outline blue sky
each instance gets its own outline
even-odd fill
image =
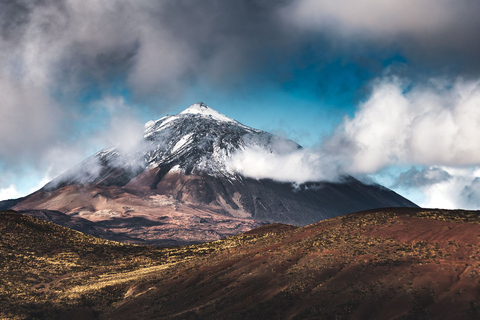
[[[480,152],[476,142],[480,137],[480,46],[478,42],[480,5],[473,1],[401,1],[359,0],[355,1],[291,0],[268,2],[259,0],[227,2],[218,0],[190,1],[116,0],[98,1],[49,0],[40,2],[11,1],[0,4],[0,136],[0,199],[25,195],[103,147],[119,142],[122,132],[141,132],[141,125],[149,120],[176,113],[199,101],[247,125],[287,137],[299,143],[329,165],[319,164],[317,170],[338,170],[366,181],[379,182],[426,206],[480,208]]]

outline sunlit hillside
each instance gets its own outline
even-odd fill
[[[235,237],[204,244],[172,248],[163,248],[129,245],[99,239],[34,218],[7,211],[0,215],[0,244],[1,273],[0,317],[8,319],[63,319],[75,316],[88,319],[348,319],[353,317],[360,319],[422,319],[437,318],[478,319],[480,315],[480,216],[479,212],[414,209],[406,208],[361,212],[324,221],[302,228],[278,224],[265,226]]]

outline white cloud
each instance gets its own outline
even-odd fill
[[[7,191],[13,195],[10,183],[14,182],[16,192],[15,197],[23,196],[37,190],[54,178],[72,168],[102,148],[115,146],[122,152],[126,154],[132,154],[145,148],[143,137],[144,126],[137,118],[135,111],[137,106],[128,104],[123,97],[109,96],[92,104],[90,108],[96,110],[85,121],[86,125],[90,121],[98,121],[102,119],[103,126],[96,124],[93,130],[84,132],[76,139],[53,139],[47,144],[39,144],[33,163],[29,161],[10,164],[5,164],[15,169],[3,174],[0,184]],[[12,136],[12,141],[21,144],[12,146],[20,149],[15,156],[23,149],[29,146],[20,139]],[[92,163],[91,174],[95,174],[100,168]],[[27,127],[22,130],[31,130],[28,126],[29,117],[26,121]],[[33,118],[32,121],[40,121],[41,118]],[[6,143],[5,138],[1,143]]]
[[[370,97],[360,105],[353,118],[347,118],[324,145],[347,160],[345,170],[352,173],[372,173],[387,166],[403,164],[439,165],[458,166],[475,165],[480,163],[480,149],[478,143],[480,136],[480,81],[466,81],[459,78],[451,84],[434,79],[423,85],[413,84],[409,87],[406,83],[394,78],[388,78],[377,81],[374,85]]]
[[[340,174],[366,175],[375,174],[383,169],[414,164],[424,166],[422,170],[412,169],[399,175],[396,183],[391,183],[394,189],[413,194],[422,199],[421,206],[431,207],[480,209],[480,149],[477,144],[480,139],[480,81],[458,79],[452,82],[441,79],[431,79],[423,84],[410,83],[397,78],[381,78],[372,83],[372,92],[365,102],[361,103],[353,117],[346,117],[341,125],[318,148],[296,149],[286,149],[281,152],[273,152],[258,148],[250,148],[235,154],[230,163],[232,168],[245,175],[256,179],[264,178],[301,183],[316,180],[336,180]],[[422,197],[414,190],[420,190]]]
[[[464,168],[444,167],[446,166],[438,168],[450,175],[450,178],[439,182],[427,185],[419,186],[424,196],[424,201],[419,204],[423,207],[428,207],[454,209],[460,208],[463,209],[480,209],[480,173],[479,169],[475,167],[471,168]]]
[[[123,97],[115,96],[108,96],[101,100],[94,102],[90,107],[97,111],[89,117],[93,121],[101,117],[106,120],[103,126],[97,125],[93,131],[87,133],[73,142],[58,142],[52,145],[44,151],[41,159],[43,168],[48,168],[45,174],[50,180],[71,169],[89,156],[103,148],[115,147],[122,152],[126,154],[130,154],[146,149],[143,138],[144,126],[137,118],[135,112],[136,106],[127,103]],[[91,174],[98,173],[99,168],[92,162]]]
[[[135,112],[136,106],[128,104],[123,97],[116,96],[109,96],[93,104],[96,109],[105,109],[108,114],[109,124],[104,128],[100,129],[96,138],[98,146],[116,146],[123,152],[128,153],[137,152],[143,142],[144,124],[138,121]]]
[[[3,200],[13,199],[17,198],[21,196],[20,192],[18,191],[15,185],[11,184],[11,185],[5,188],[1,188],[0,191],[0,201]]]
[[[418,187],[429,186],[443,182],[447,181],[453,177],[446,171],[439,167],[431,166],[432,167],[423,168],[420,170],[415,167],[411,167],[408,171],[402,173],[397,177],[395,183],[392,185],[399,187]]]
[[[272,151],[259,147],[251,147],[236,153],[229,160],[229,167],[242,175],[256,179],[260,179],[267,178],[287,182],[303,183],[310,181],[335,180],[339,177],[336,165],[327,157],[318,150],[308,149],[298,149],[280,152]]]
[[[15,199],[29,194],[35,192],[41,188],[53,178],[50,174],[50,170],[49,169],[41,180],[36,182],[25,190],[19,189],[20,184],[11,184],[7,187],[3,188],[0,188],[0,201],[5,200],[11,199]]]

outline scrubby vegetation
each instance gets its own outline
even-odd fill
[[[40,220],[10,212],[0,213],[0,318],[15,319],[37,319],[67,318],[73,314],[82,314],[85,319],[261,319],[280,318],[300,319],[395,318],[400,319],[451,318],[480,319],[480,216],[477,212],[413,209],[388,209],[354,214],[328,220],[302,228],[283,225],[268,225],[231,238],[203,244],[173,248],[160,248],[130,245],[99,239]]]
[[[122,298],[124,294],[124,285],[135,280],[146,278],[169,266],[194,256],[198,257],[208,253],[208,249],[192,247],[171,249],[132,245],[100,239],[35,218],[18,214],[13,211],[0,212],[0,318],[22,319],[27,318],[47,318],[70,310],[94,307],[96,314],[104,311],[114,302]]]

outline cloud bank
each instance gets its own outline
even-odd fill
[[[424,166],[420,170],[414,167],[398,176],[392,188],[417,188],[424,194],[425,200],[421,205],[471,209],[480,207],[480,171],[476,169],[480,164],[480,149],[477,144],[480,139],[480,81],[466,80],[459,78],[452,82],[441,78],[433,78],[421,83],[415,83],[394,77],[383,77],[372,82],[371,92],[366,101],[358,105],[354,117],[347,117],[318,147],[296,150],[289,153],[271,153],[255,149],[247,149],[233,156],[234,167],[241,173],[254,178],[271,178],[276,180],[300,183],[313,180],[338,180],[339,176],[346,174],[359,175],[374,174],[388,167],[413,165]]]
[[[284,180],[291,180],[298,176],[299,181],[305,181],[306,176],[331,178],[338,172],[353,174],[367,174],[374,173],[388,166],[416,164],[430,166],[434,165],[465,166],[480,164],[480,150],[477,146],[480,139],[480,81],[466,81],[459,78],[452,83],[441,79],[431,79],[421,84],[410,83],[395,77],[377,79],[372,85],[371,93],[367,100],[359,105],[353,117],[346,117],[330,137],[326,138],[318,148],[299,150],[287,155],[281,154],[274,160],[274,154],[266,154],[266,164],[272,164],[271,170],[277,178],[281,179],[282,167],[285,174]],[[251,167],[260,156],[259,151],[253,149],[242,152],[236,160],[243,159]],[[259,171],[251,176],[263,176]],[[322,172],[316,176],[313,172]]]
[[[267,178],[279,181],[299,183],[299,184],[311,181],[337,181],[339,178],[339,169],[336,164],[331,161],[331,158],[322,154],[321,150],[307,149],[303,149],[293,150],[289,152],[274,152],[258,147],[252,147],[238,152],[231,157],[228,164],[229,168],[245,176],[257,179],[263,179]]]
[[[135,118],[136,103],[154,101],[159,105],[151,107],[161,116],[169,104],[196,85],[236,92],[246,86],[259,87],[265,82],[280,90],[293,83],[313,82],[312,88],[317,88],[319,83],[331,83],[331,79],[322,78],[322,71],[333,62],[362,65],[361,70],[375,77],[385,72],[384,61],[398,55],[402,57],[401,67],[391,67],[391,76],[377,79],[365,96],[362,82],[358,90],[363,98],[355,115],[346,119],[336,131],[317,148],[281,155],[281,160],[265,155],[275,167],[248,173],[253,176],[273,176],[281,180],[283,170],[287,180],[332,179],[343,172],[358,174],[371,173],[384,167],[399,164],[439,165],[452,167],[478,164],[479,156],[475,143],[478,138],[478,81],[480,77],[479,2],[467,0],[452,1],[444,0],[394,1],[368,0],[346,1],[309,0],[253,1],[119,0],[94,1],[58,0],[25,1],[25,0],[0,1],[0,164],[8,171],[21,171],[20,166],[34,167],[40,176],[55,175],[84,158],[91,150],[92,145],[115,144],[118,136],[129,145],[129,138],[139,130],[138,122],[125,131],[116,130]],[[129,97],[123,107],[107,109],[116,95]],[[259,157],[258,150],[249,150],[237,164]],[[105,122],[87,130],[93,117],[103,117]],[[1,185],[11,193],[10,183]],[[251,166],[244,166],[242,170],[253,170]]]
[[[395,184],[397,187],[414,188],[418,188],[423,195],[423,200],[419,204],[425,207],[445,208],[454,209],[458,208],[469,209],[476,209],[480,208],[480,170],[478,166],[466,168],[462,167],[432,166],[423,168],[419,170],[415,168],[409,170],[399,175]]]
[[[463,63],[463,72],[472,72],[478,75],[480,65],[477,58],[480,51],[480,45],[477,40],[477,36],[480,30],[480,21],[477,16],[480,9],[480,2],[465,0],[453,1],[445,0],[393,1],[371,0],[341,0],[333,2],[328,0],[295,0],[282,10],[284,19],[290,22],[297,27],[314,32],[323,32],[335,37],[340,46],[353,45],[356,50],[374,45],[385,49],[394,48],[412,60],[416,60],[422,64],[433,65],[441,69],[449,68],[448,64],[456,61],[457,67]]]
[[[346,169],[348,172],[371,173],[390,165],[409,164],[463,166],[480,164],[480,150],[477,146],[480,136],[480,107],[480,81],[467,81],[460,78],[452,82],[434,78],[420,84],[406,82],[396,78],[384,78],[375,82],[370,96],[364,103],[360,104],[353,118],[347,118],[331,137],[326,141],[325,146],[334,153],[338,152],[350,162]]]
[[[378,0],[336,1],[287,0],[271,2],[259,1],[233,1],[207,0],[199,2],[184,1],[122,0],[93,1],[55,0],[34,1],[15,0],[0,2],[0,84],[2,99],[0,134],[6,137],[0,144],[0,157],[33,150],[30,155],[49,146],[52,141],[74,133],[70,124],[90,111],[77,99],[91,89],[108,95],[119,82],[130,90],[136,99],[168,99],[180,96],[184,90],[199,82],[220,88],[258,81],[283,82],[295,77],[296,69],[311,66],[318,72],[338,55],[345,61],[357,61],[358,56],[379,52],[382,57],[398,52],[413,61],[418,57],[439,63],[429,70],[457,69],[469,75],[478,71],[480,21],[476,16],[480,6],[476,1],[382,1]],[[304,54],[307,47],[314,54]]]

